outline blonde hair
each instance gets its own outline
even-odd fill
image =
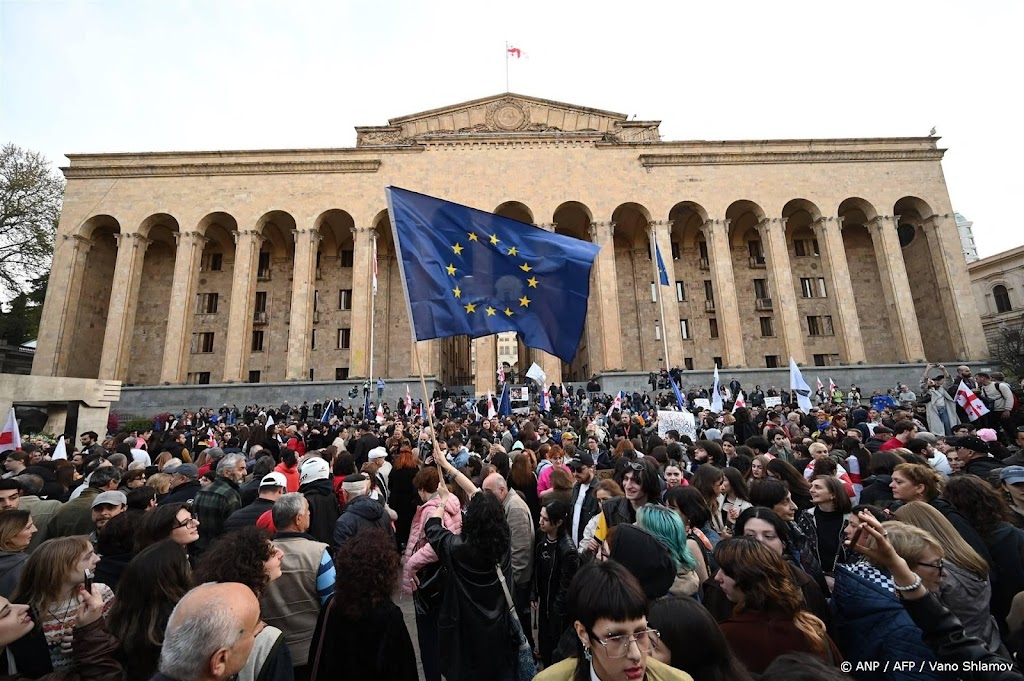
[[[935,508],[924,502],[914,501],[901,506],[894,514],[897,519],[926,531],[941,544],[946,558],[952,563],[982,578],[987,578],[990,570],[988,563],[966,542],[950,522]]]
[[[18,548],[13,545],[14,538],[26,528],[31,523],[31,516],[28,510],[17,510],[13,509],[0,512],[0,551],[15,552],[24,550],[24,547]]]
[[[924,555],[929,549],[934,551],[939,555],[940,559],[944,557],[944,551],[942,546],[931,534],[920,528],[901,521],[888,521],[881,524],[889,540],[897,554],[901,557],[912,567],[919,563]]]
[[[156,473],[149,477],[146,484],[156,489],[158,495],[166,494],[170,491],[171,475],[167,473]]]
[[[828,446],[821,442],[814,442],[809,445],[808,450],[812,455],[819,451],[826,454],[828,453]]]
[[[91,550],[91,544],[87,537],[83,535],[49,539],[38,546],[26,562],[17,586],[10,600],[17,603],[29,604],[38,613],[44,613],[51,606],[60,602],[63,595],[64,582],[84,554]]]

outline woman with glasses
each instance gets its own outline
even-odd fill
[[[834,667],[842,661],[840,653],[826,631],[824,622],[806,610],[802,594],[792,580],[790,570],[780,555],[761,542],[750,538],[738,537],[724,540],[715,548],[715,557],[721,569],[714,577],[734,607],[732,616],[719,625],[731,647],[750,672],[760,675],[777,656],[792,652],[807,653],[821,658]]]
[[[649,681],[692,681],[692,677],[653,658],[652,654],[659,634],[647,622],[648,600],[636,579],[623,565],[610,561],[592,563],[581,569],[573,579],[568,596],[568,614],[575,632],[576,655],[546,669],[536,677],[537,681],[620,681],[645,679]]]
[[[169,539],[187,550],[190,545],[199,539],[199,520],[192,514],[190,505],[185,503],[172,503],[160,506],[142,515],[135,539],[135,549],[136,553],[149,546],[165,539]]]
[[[261,528],[253,526],[230,532],[216,539],[204,553],[195,572],[196,584],[210,582],[238,582],[250,588],[258,599],[269,582],[281,577],[283,552],[272,542],[268,533]],[[255,681],[259,679],[271,679],[283,681],[294,681],[292,659],[282,630],[265,624],[256,637],[254,647],[245,665],[238,675],[238,681]]]
[[[837,567],[832,595],[832,630],[837,642],[845,657],[850,660],[880,660],[913,659],[924,665],[936,661],[936,656],[925,642],[921,631],[904,609],[890,572],[884,565],[872,559],[869,551],[867,561]],[[922,561],[930,563],[932,567],[910,566],[928,578],[937,591],[942,582],[935,565],[941,565],[941,548],[933,543],[919,541],[921,549],[914,552],[914,562]],[[922,531],[899,522],[887,522],[880,525],[887,538],[905,537],[911,531]],[[937,681],[942,676],[925,668],[916,669],[914,673],[895,678],[933,679]],[[847,540],[850,546],[866,544],[861,537],[854,536]],[[862,524],[870,514],[862,512],[858,517]],[[910,539],[900,543],[907,549]]]
[[[173,540],[165,539],[144,549],[132,561],[122,576],[118,588],[119,595],[111,609],[109,617],[109,630],[120,641],[127,681],[147,681],[155,674],[166,627],[170,615],[177,602],[193,587],[192,572],[187,556]]]
[[[952,611],[962,623],[967,634],[981,640],[990,652],[1008,656],[990,611],[992,591],[989,579],[990,568],[983,558],[967,544],[951,524],[935,509],[923,502],[911,502],[898,509],[894,515],[896,519],[925,531],[941,547],[943,572],[941,585],[937,595],[944,605]],[[906,558],[905,552],[898,548],[897,552]],[[907,558],[908,562],[913,566],[913,561]]]

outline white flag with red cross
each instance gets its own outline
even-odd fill
[[[21,449],[22,444],[18,425],[15,414],[15,409],[11,406],[7,420],[0,434],[0,452],[7,451],[11,451]]]
[[[955,402],[963,408],[972,422],[989,413],[989,410],[983,402],[980,397],[967,387],[966,382],[961,382],[956,393]]]

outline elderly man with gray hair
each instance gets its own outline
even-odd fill
[[[277,532],[273,538],[274,544],[284,553],[281,564],[282,576],[268,584],[260,597],[263,620],[283,631],[296,671],[296,679],[308,678],[311,670],[306,668],[310,662],[310,645],[321,609],[333,592],[335,580],[335,568],[328,544],[317,541],[308,532],[311,516],[308,502],[303,494],[297,492],[282,495],[274,504],[271,513]]]
[[[256,636],[261,626],[259,603],[250,588],[237,583],[209,583],[197,587],[186,594],[178,603],[169,618],[160,655],[158,672],[151,681],[221,681],[232,677],[243,668],[253,648]]]
[[[225,521],[230,515],[241,507],[239,484],[245,478],[247,471],[245,459],[241,454],[229,454],[223,456],[217,464],[215,481],[199,491],[194,498],[192,509],[193,514],[199,521],[199,538],[192,546],[198,555],[207,549],[211,542],[223,533]]]

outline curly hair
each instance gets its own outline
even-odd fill
[[[273,557],[274,549],[267,531],[254,525],[227,533],[215,540],[201,558],[195,572],[196,583],[217,582],[237,582],[249,587],[258,599],[269,581],[263,565]]]
[[[926,500],[933,500],[943,493],[943,479],[937,471],[928,464],[902,463],[894,468],[893,472],[898,473],[914,485],[920,485],[924,486],[923,495]]]
[[[389,599],[394,588],[400,566],[400,554],[395,551],[394,541],[381,528],[366,528],[359,531],[345,543],[344,549],[337,552],[334,558],[336,573],[335,589],[336,593],[335,606],[346,617],[352,620],[360,620],[379,604]],[[350,585],[359,585],[353,590]]]
[[[951,476],[945,486],[943,497],[957,508],[978,531],[984,539],[989,539],[1001,523],[1009,521],[1012,516],[1006,501],[992,485],[978,476],[968,474]]]
[[[414,477],[412,482],[414,487],[417,491],[425,491],[430,494],[436,493],[439,483],[439,474],[435,466],[429,466],[421,469]]]
[[[502,562],[509,550],[511,541],[510,530],[499,502],[495,496],[490,494],[476,494],[469,500],[462,526],[462,536],[471,550],[475,555],[491,564]]]
[[[804,610],[804,602],[802,592],[793,582],[790,570],[783,558],[762,543],[752,538],[738,537],[723,540],[714,548],[714,556],[721,570],[735,582],[736,588],[743,593],[743,601],[734,607],[736,615],[746,610],[765,612],[792,618],[794,625],[803,633],[813,649],[819,652],[826,651],[826,639],[825,625],[820,619]]]

